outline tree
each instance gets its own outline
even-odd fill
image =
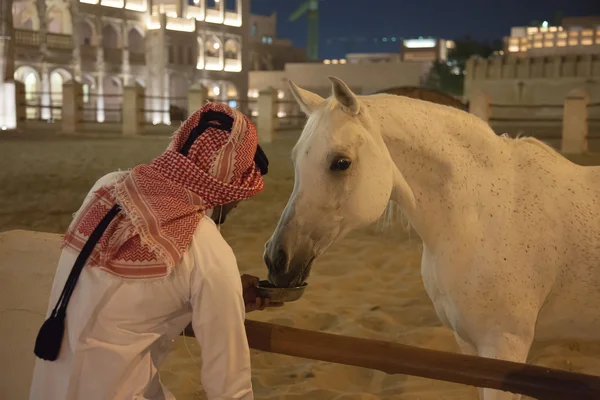
[[[497,51],[502,49],[502,40],[495,40],[490,43],[486,41],[478,41],[473,39],[468,35],[455,41],[455,47],[448,52],[447,61],[438,61],[434,63],[430,72],[427,82],[427,86],[455,96],[462,96],[463,92],[466,61],[471,57],[475,55],[484,58],[488,58]]]

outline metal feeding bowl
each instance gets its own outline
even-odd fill
[[[261,280],[257,288],[258,293],[259,297],[264,298],[268,298],[272,302],[292,302],[297,300],[301,298],[307,285],[306,281],[300,286],[296,287],[284,288],[280,288],[275,286],[267,280]]]

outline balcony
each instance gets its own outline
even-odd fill
[[[103,49],[104,53],[104,61],[107,63],[111,64],[120,65],[122,62],[122,49],[114,48],[105,48]]]
[[[59,50],[70,50],[73,48],[72,37],[71,35],[59,34],[48,33],[46,37],[48,47],[52,49]]]
[[[239,59],[225,59],[225,61],[224,70],[228,72],[240,72],[242,69],[241,60]]]
[[[204,67],[206,70],[221,71],[223,70],[223,62],[222,58],[218,57],[205,56],[205,63]]]
[[[205,20],[205,15],[204,8],[197,6],[188,6],[187,9],[187,17],[201,21]]]
[[[40,37],[39,32],[35,31],[27,30],[15,29],[15,44],[17,45],[26,46],[39,47],[40,43]]]
[[[241,13],[226,11],[225,14],[224,24],[229,26],[240,27],[242,26],[242,17]]]
[[[221,10],[209,8],[210,9],[206,9],[206,14],[205,21],[211,23],[221,24],[224,22],[223,17]]]
[[[179,18],[171,17],[167,16],[166,29],[175,31],[190,32],[195,31],[195,20],[191,19]]]
[[[130,50],[129,55],[129,61],[131,65],[144,65],[145,63],[145,55],[144,53],[132,52]]]

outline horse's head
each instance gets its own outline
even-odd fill
[[[330,77],[333,85],[333,95],[326,99],[290,83],[291,92],[308,118],[302,134],[292,152],[295,174],[294,189],[272,236],[266,244],[264,258],[269,270],[269,280],[280,288],[302,284],[309,275],[312,263],[319,256],[335,241],[351,230],[373,223],[382,215],[390,199],[393,185],[393,164],[381,135],[381,122],[370,115],[368,105],[354,94],[341,79]]]

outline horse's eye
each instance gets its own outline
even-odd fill
[[[331,163],[330,168],[331,171],[343,171],[347,170],[350,166],[352,161],[346,158],[338,158],[340,159],[336,159]]]

